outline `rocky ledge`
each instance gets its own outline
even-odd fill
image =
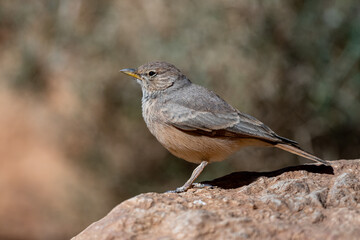
[[[170,193],[148,193],[139,195],[123,202],[113,209],[107,216],[91,225],[77,236],[73,240],[92,239],[96,240],[139,239],[270,239],[360,239],[360,160],[340,160],[331,162],[332,167],[312,164],[286,168],[272,172],[237,172],[209,182],[214,188],[207,187],[202,189],[193,188],[182,194]]]

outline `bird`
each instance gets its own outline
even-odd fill
[[[190,177],[184,185],[171,192],[179,193],[184,192],[191,188],[195,180],[209,163],[222,161],[235,152],[246,146],[272,146],[328,166],[329,163],[303,150],[297,142],[280,136],[259,120],[234,108],[214,92],[202,86],[193,83],[175,66],[166,62],[157,61],[144,64],[135,69],[131,68],[122,69],[121,72],[135,78],[142,88],[142,115],[149,130],[168,151],[177,157],[193,163],[199,164],[193,171]]]

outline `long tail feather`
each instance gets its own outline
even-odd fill
[[[325,165],[330,165],[328,162],[317,157],[312,155],[313,154],[308,153],[300,148],[300,147],[295,146],[286,144],[282,144],[280,143],[275,145],[275,147],[276,147],[289,152],[300,156],[311,160],[319,162]]]

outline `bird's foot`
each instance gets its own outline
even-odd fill
[[[188,188],[180,187],[176,188],[175,190],[171,190],[165,192],[167,193],[180,193],[184,192],[188,190]]]
[[[200,183],[193,183],[193,185],[192,183],[193,187],[198,188],[206,188],[204,187],[214,188],[214,186],[210,184]]]
[[[178,187],[178,188],[174,190],[166,191],[166,193],[180,193],[185,192],[190,188],[187,188],[183,186],[182,187]],[[197,188],[203,188],[208,187],[213,188],[215,187],[209,184],[199,183],[194,183],[193,182],[192,187]]]

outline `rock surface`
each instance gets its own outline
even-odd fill
[[[210,182],[213,188],[208,187],[201,189],[193,188],[182,194],[169,193],[150,193],[142,194],[125,201],[116,207],[104,218],[94,223],[73,239],[78,240],[87,239],[105,240],[128,239],[241,239],[360,239],[360,160],[340,160],[332,162],[332,167],[312,164],[285,168],[277,171],[261,173],[251,172],[237,172]]]

